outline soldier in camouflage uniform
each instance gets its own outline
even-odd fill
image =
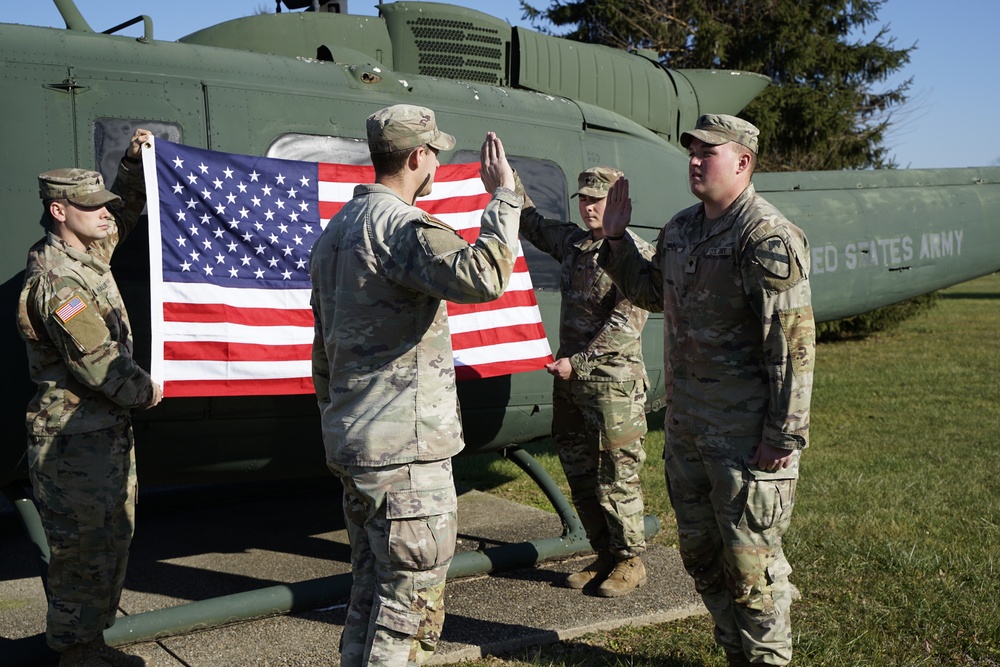
[[[382,109],[367,119],[367,134],[377,183],[357,186],[353,197],[330,222],[311,252],[312,304],[316,325],[313,353],[313,378],[320,409],[327,464],[344,485],[344,512],[352,548],[353,585],[340,647],[342,666],[378,665],[398,667],[421,664],[433,654],[444,620],[444,580],[455,550],[457,500],[450,459],[464,447],[457,397],[453,357],[445,301],[476,303],[497,299],[508,285],[517,253],[517,222],[523,200],[514,191],[514,177],[498,138],[489,132],[481,154],[483,183],[493,195],[484,212],[479,239],[472,246],[447,225],[413,205],[416,197],[430,194],[438,164],[437,152],[454,148],[455,138],[438,130],[432,110],[407,104]]]
[[[607,247],[599,261],[636,305],[663,311],[667,398],[665,466],[671,501],[677,518],[681,556],[715,622],[715,640],[726,652],[730,665],[787,665],[793,655],[789,608],[798,592],[788,579],[791,568],[782,552],[782,537],[788,527],[793,508],[800,453],[808,444],[809,414],[815,355],[815,327],[808,276],[810,261],[808,243],[802,231],[756,193],[751,181],[758,145],[758,129],[742,119],[724,115],[702,115],[694,130],[681,134],[681,144],[688,148],[690,190],[702,202],[680,212],[660,231],[653,260],[647,262],[623,234],[632,212],[625,178],[610,191],[605,220]]]
[[[133,530],[136,477],[130,414],[133,408],[151,408],[161,400],[162,390],[133,359],[130,322],[109,265],[113,251],[136,224],[145,202],[140,146],[152,137],[147,130],[137,130],[121,163],[112,191],[106,191],[100,173],[81,169],[57,169],[37,177],[45,210],[41,221],[48,235],[30,249],[17,315],[20,334],[26,340],[31,377],[39,386],[27,409],[29,473],[51,553],[47,579],[48,608],[46,636],[48,644],[61,654],[59,666],[146,665],[144,658],[123,653],[104,644],[103,631],[114,623],[123,584]]]
[[[598,558],[581,571],[568,575],[565,585],[576,590],[595,585],[597,596],[619,597],[646,583],[646,571],[640,555],[645,549],[643,498],[638,474],[645,460],[644,441],[646,426],[644,403],[648,381],[641,352],[641,333],[649,314],[626,299],[596,262],[604,236],[602,222],[608,189],[623,174],[615,168],[601,166],[587,169],[579,175],[576,194],[586,230],[572,223],[544,219],[526,195],[520,223],[521,235],[539,249],[561,262],[561,310],[560,345],[556,360],[546,368],[554,376],[552,433],[575,507]],[[633,241],[647,259],[652,256],[652,248],[636,236]]]

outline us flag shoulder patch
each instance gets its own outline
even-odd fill
[[[87,305],[79,296],[74,296],[55,311],[56,316],[64,323],[66,323],[82,311],[86,309]]]

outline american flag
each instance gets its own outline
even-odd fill
[[[374,182],[373,168],[239,155],[206,150],[158,139],[143,154],[150,228],[150,264],[152,343],[151,376],[162,385],[166,397],[260,395],[312,393],[311,354],[313,331],[308,264],[310,248],[329,219],[352,197],[355,184]],[[500,300],[480,305],[447,304],[458,380],[536,370],[553,361],[525,261],[520,250],[510,285]],[[489,199],[478,176],[479,164],[442,165],[437,172],[432,195],[417,202],[420,207],[455,228],[470,243],[477,239],[481,214]]]

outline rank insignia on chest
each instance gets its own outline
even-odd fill
[[[55,312],[56,316],[64,323],[65,323],[84,310],[87,306],[80,297],[75,296],[58,308]]]

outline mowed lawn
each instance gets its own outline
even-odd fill
[[[821,344],[818,349],[810,448],[804,453],[795,514],[785,547],[802,600],[792,607],[796,648],[793,665],[888,666],[946,665],[1000,667],[1000,273],[944,290],[937,306],[889,332],[868,339]],[[571,666],[594,665],[671,667],[726,664],[712,643],[710,618],[702,615],[667,624],[618,630],[508,656],[487,658],[469,664]],[[505,461],[474,457],[456,460],[460,482],[550,510],[545,500],[520,471]],[[675,547],[675,526],[662,479],[662,425],[647,438],[648,461],[643,476],[648,512],[657,515],[664,526],[654,542]],[[564,479],[549,444],[529,448],[559,481]]]

